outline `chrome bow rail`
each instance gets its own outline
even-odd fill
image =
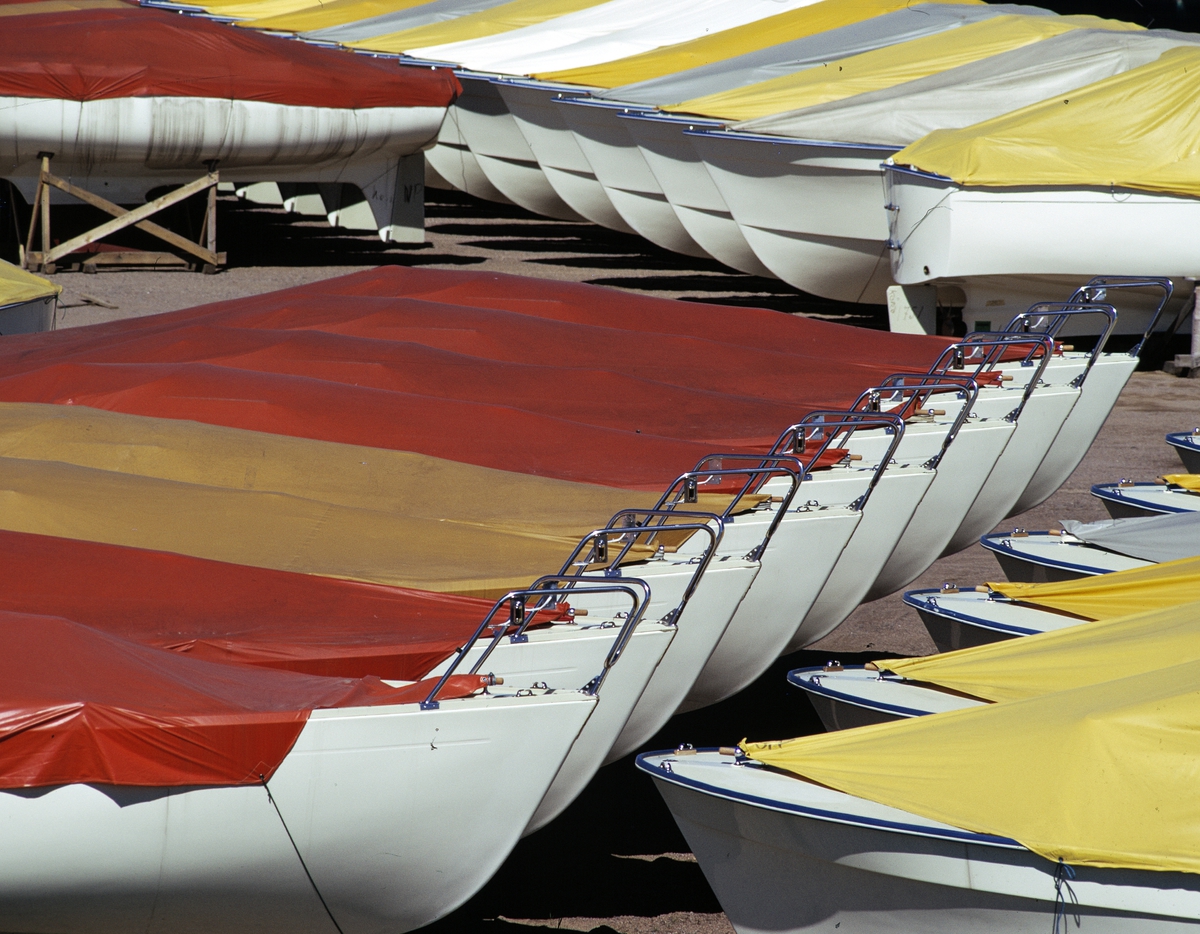
[[[948,432],[938,453],[922,465],[928,469],[935,469],[967,420],[977,400],[979,391],[978,381],[972,377],[949,374],[940,375],[896,373],[889,376],[878,385],[863,392],[851,409],[879,412],[884,401],[905,408],[910,405],[918,411],[933,395],[954,392],[963,403]]]
[[[492,628],[491,640],[468,674],[478,674],[483,665],[505,635],[515,642],[526,642],[525,632],[540,611],[558,606],[565,596],[573,594],[624,594],[631,599],[631,609],[606,658],[602,671],[583,687],[585,693],[594,694],[598,691],[608,671],[620,657],[644,613],[650,598],[650,586],[638,578],[625,578],[620,584],[601,581],[586,583],[574,576],[550,575],[539,578],[528,589],[512,591],[499,599],[481,622],[472,636],[459,650],[455,658],[420,706],[421,710],[439,709],[437,696],[487,629]],[[506,604],[509,612],[501,619],[496,618]],[[528,604],[532,597],[536,602],[532,609]],[[566,587],[552,586],[566,583]]]
[[[930,375],[948,378],[965,374],[950,372],[974,367],[971,377],[978,380],[983,372],[991,370],[1002,361],[1006,349],[1030,344],[1031,350],[1021,362],[1021,366],[1031,366],[1033,354],[1040,348],[1042,352],[1035,372],[1027,383],[1020,402],[1016,408],[1004,417],[1009,421],[1017,421],[1032,392],[1040,383],[1046,368],[1054,353],[1055,343],[1052,337],[1037,333],[976,332],[968,335],[958,342],[947,347],[930,369]]]
[[[1163,295],[1142,338],[1130,351],[1130,356],[1139,356],[1146,342],[1154,333],[1173,294],[1174,285],[1169,277],[1144,277],[1098,276],[1079,288],[1071,298],[1072,302],[1084,301],[1095,303],[1107,298],[1109,290],[1138,289],[1157,289],[1162,291]],[[1178,312],[1171,326],[1166,333],[1167,337],[1173,336],[1183,321],[1186,302],[1184,308]]]
[[[1033,305],[1026,311],[1015,316],[1003,330],[1008,333],[1037,333],[1056,338],[1062,327],[1073,317],[1103,316],[1108,322],[1094,345],[1084,370],[1071,384],[1077,387],[1082,386],[1089,372],[1104,349],[1116,326],[1118,316],[1115,306],[1107,303],[1075,300],[1067,302],[1044,302]],[[1035,347],[1025,359],[1029,360],[1036,351]]]
[[[848,444],[856,431],[870,429],[882,429],[893,436],[885,454],[876,465],[866,491],[849,506],[853,509],[862,510],[887,467],[892,463],[905,429],[904,418],[892,413],[876,412],[815,411],[808,414],[799,422],[785,429],[772,448],[772,454],[790,453],[799,456],[806,456],[811,443],[816,443],[817,451],[809,463],[816,464],[821,456],[840,437]],[[812,479],[807,473],[804,479]]]

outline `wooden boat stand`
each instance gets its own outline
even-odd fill
[[[219,175],[215,163],[209,163],[209,172],[204,176],[130,211],[50,173],[51,153],[39,153],[41,168],[25,247],[24,264],[27,269],[53,275],[61,258],[130,226],[140,229],[199,260],[203,273],[212,274],[225,264],[227,254],[216,251],[216,198]],[[113,216],[110,220],[57,246],[51,246],[50,187],[58,189]],[[208,193],[207,206],[198,244],[146,219],[162,210],[206,189]],[[127,263],[163,266],[180,265],[181,261],[172,253],[127,252],[112,255],[105,259],[97,258],[101,263],[116,264],[119,257]],[[41,224],[41,251],[31,251],[39,217]],[[96,260],[84,264],[84,271],[95,272]]]

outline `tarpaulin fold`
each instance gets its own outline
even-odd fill
[[[1170,607],[1194,601],[1200,593],[1200,558],[1186,558],[1151,566],[1072,580],[1037,584],[1005,582],[989,582],[987,587],[1012,599],[1065,612],[1088,619],[1109,619],[1149,610]]]
[[[0,307],[54,296],[62,292],[62,287],[0,259]]]
[[[1167,562],[1189,557],[1200,557],[1200,512],[1184,513],[1082,522],[1074,520],[1060,520],[1061,526],[1075,537],[1091,545],[1139,559],[1156,562]]]
[[[879,668],[913,681],[929,683],[993,702],[1033,697],[1170,667],[1186,662],[1200,662],[1200,603],[1192,603],[1115,618],[926,657],[882,660],[875,663]]]
[[[431,684],[392,688],[376,678],[340,679],[207,662],[148,647],[61,618],[5,612],[0,613],[0,637],[5,647],[0,666],[0,787],[15,788],[80,783],[151,786],[255,784],[270,777],[293,745],[312,709],[414,703],[427,697]],[[463,696],[481,688],[478,677],[462,676],[443,696]]]

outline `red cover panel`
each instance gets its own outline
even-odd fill
[[[428,694],[431,684],[394,689],[375,678],[338,679],[203,661],[140,645],[65,619],[3,611],[0,620],[0,788],[16,788],[78,783],[154,786],[253,784],[270,778],[299,735],[311,709],[417,702]],[[443,697],[467,695],[480,686],[478,679],[464,675]]]
[[[63,403],[417,452],[485,466],[613,486],[659,488],[714,449],[761,450],[811,409],[847,407],[861,391],[896,370],[925,370],[945,345],[945,339],[875,332],[757,309],[739,309],[641,297],[590,286],[494,275],[385,267],[296,289],[84,329],[7,339],[0,347],[0,399]]]
[[[129,640],[214,661],[243,663],[333,677],[374,677],[415,682],[469,639],[492,606],[491,601],[225,563],[169,553],[0,530],[0,610],[61,616]]]
[[[132,6],[128,10],[100,9],[38,14],[6,19],[0,35],[0,96],[55,98],[82,101],[121,97],[178,96],[249,100],[282,104],[337,108],[449,106],[462,89],[450,70],[400,66],[394,61],[323,48],[192,17]]]

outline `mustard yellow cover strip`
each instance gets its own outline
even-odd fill
[[[607,63],[534,75],[547,81],[610,88],[649,80],[728,59],[765,48],[856,23],[912,6],[909,0],[822,0],[814,4],[711,35]],[[983,5],[982,0],[966,0],[971,4]]]
[[[1196,102],[1200,94],[1200,49],[1184,47],[1166,51],[1157,61],[1081,89],[963,129],[934,131],[893,156],[895,162],[949,177],[962,185],[989,186],[1038,185],[1135,189],[1200,197],[1200,121],[1196,121]]]
[[[922,658],[888,659],[876,663],[879,668],[910,680],[926,682],[993,702],[1033,697],[1200,660],[1200,601],[1146,612]]]
[[[253,566],[327,575],[438,591],[483,595],[524,585],[538,575],[556,572],[582,534],[604,525],[619,508],[653,506],[656,495],[527,476],[408,453],[308,440],[182,421],[126,415],[81,407],[0,403],[0,528],[174,552]]]
[[[1040,16],[1006,15],[953,28],[937,34],[856,55],[752,85],[691,100],[663,109],[733,121],[742,121],[795,110],[901,84],[1037,42],[1079,28],[1138,29],[1142,28],[1089,16]]]
[[[1200,597],[1200,558],[1187,558],[1140,568],[1063,582],[1036,584],[1004,582],[988,582],[990,588],[1012,599],[1058,610],[1089,619],[1107,619],[1189,603]]]
[[[1036,697],[774,743],[742,743],[746,753],[755,760],[857,796],[916,813],[970,831],[1010,837],[1048,859],[1106,868],[1200,872],[1200,800],[1197,796],[1196,724],[1200,722],[1200,663],[1191,663]]]
[[[252,28],[277,31],[303,33],[367,19],[424,5],[433,0],[329,0],[315,4],[309,0],[309,5],[298,9],[241,22],[239,25]]]
[[[384,52],[398,52],[487,37],[538,24],[567,14],[599,5],[607,0],[513,0],[494,8],[454,19],[348,43],[346,46]]]
[[[308,8],[314,4],[314,0],[207,0],[199,5],[211,13],[241,19],[250,19],[284,14]]]
[[[1167,474],[1161,478],[1167,483],[1191,491],[1200,491],[1200,474]]]
[[[62,291],[62,287],[0,259],[0,307],[8,305],[57,295]],[[8,8],[0,6],[0,16],[4,16]],[[21,7],[35,4],[20,4]]]

